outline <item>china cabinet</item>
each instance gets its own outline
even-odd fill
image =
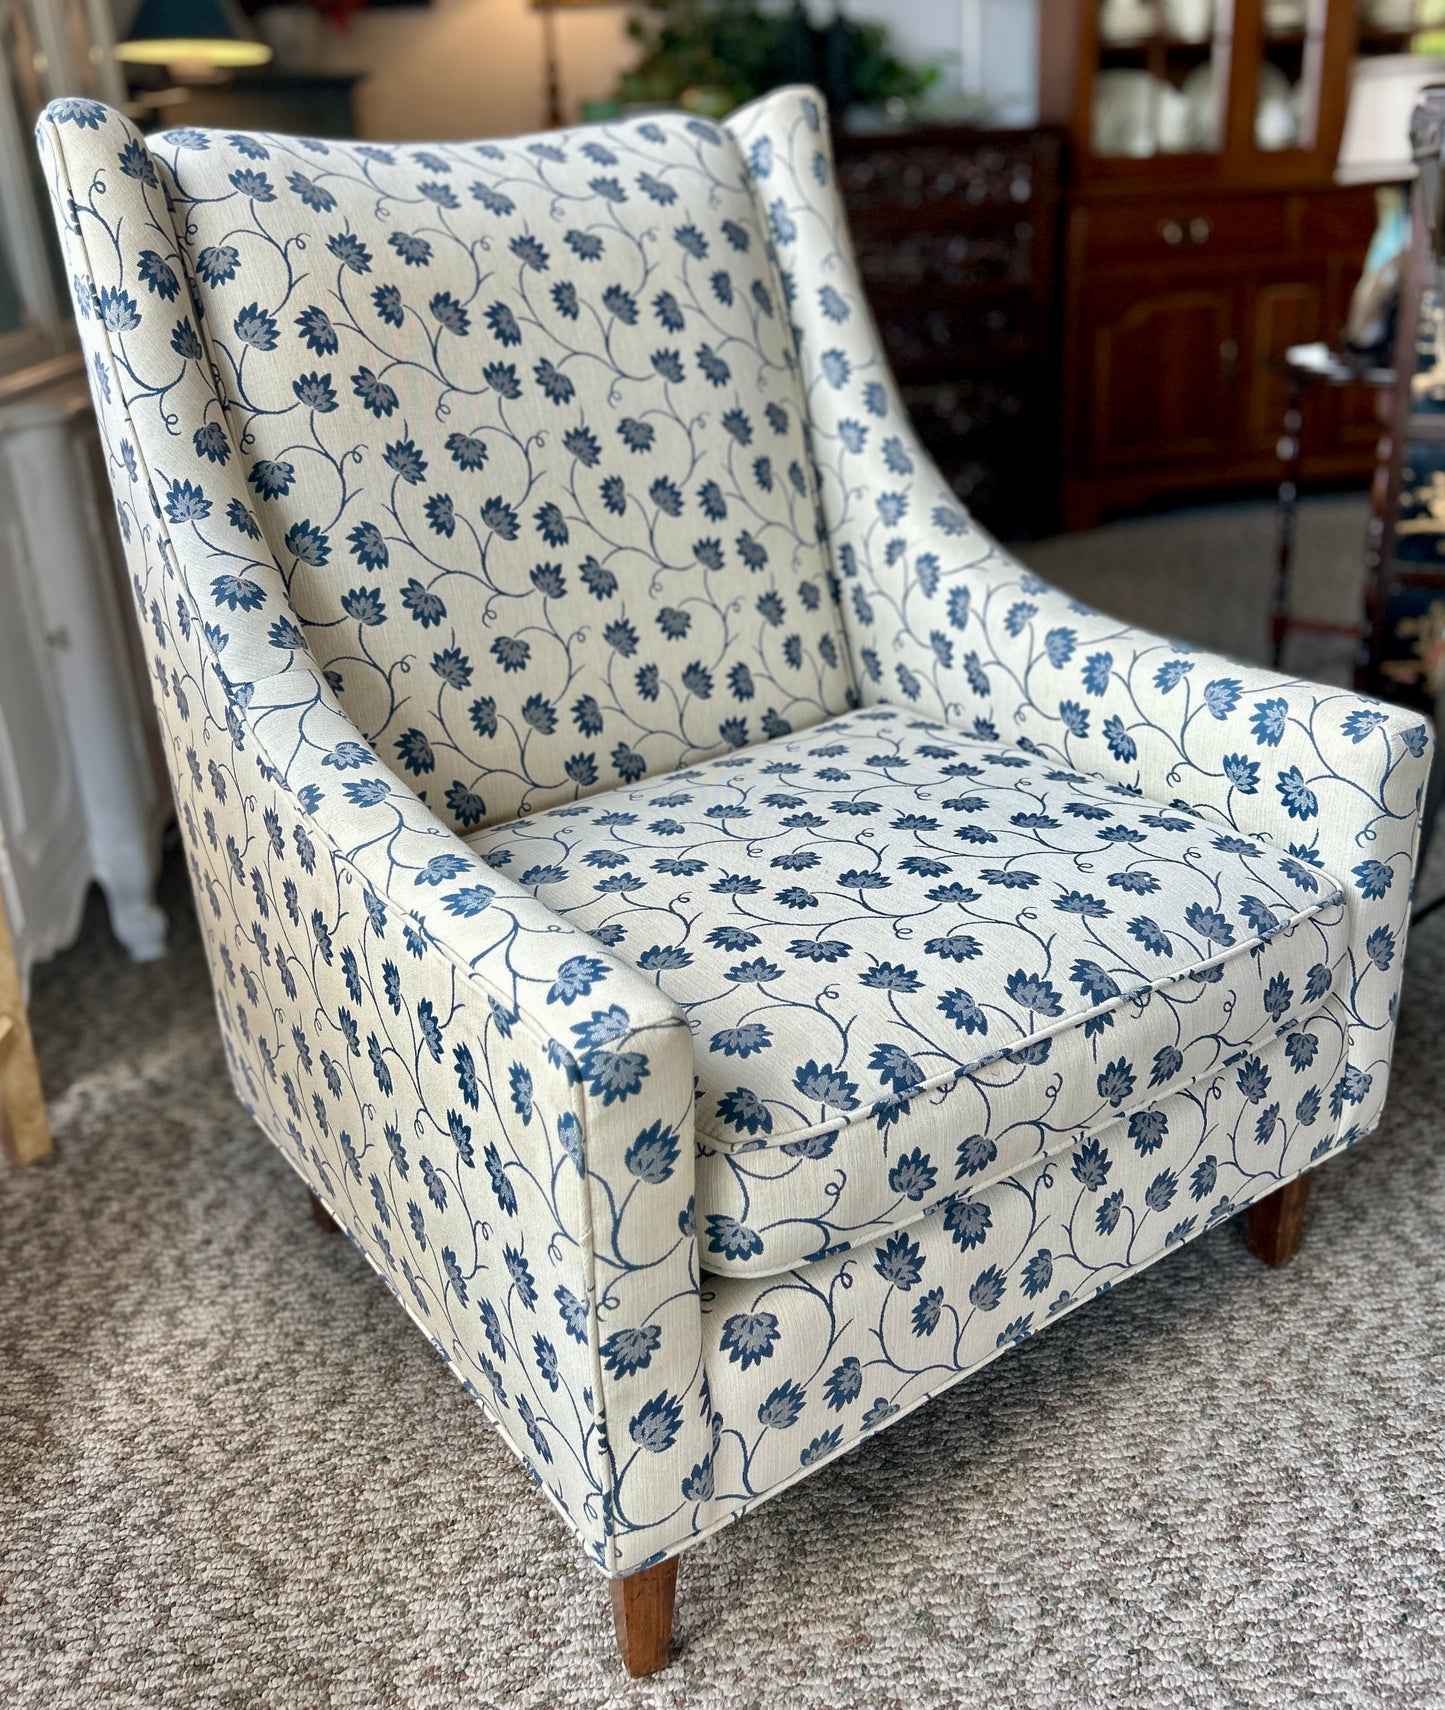
[[[1356,674],[1358,689],[1432,712],[1445,705],[1445,274],[1445,226],[1441,219],[1445,152],[1445,90],[1426,95],[1411,132],[1422,173],[1413,193],[1410,246],[1405,257],[1397,321],[1394,373],[1372,496],[1372,516],[1367,536],[1364,614]],[[1445,768],[1437,767],[1434,789],[1438,797]]]
[[[1044,111],[1069,127],[1073,167],[1066,207],[1062,436],[1065,525],[1089,527],[1107,512],[1195,489],[1269,484],[1277,475],[1276,445],[1286,400],[1281,357],[1292,344],[1337,337],[1376,220],[1369,187],[1338,188],[1334,174],[1355,54],[1406,51],[1440,8],[1431,0],[1043,0],[1041,87]],[[1300,458],[1304,479],[1363,477],[1372,469],[1377,428],[1366,395],[1340,391],[1312,411]]]

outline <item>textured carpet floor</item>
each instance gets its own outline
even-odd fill
[[[33,1006],[58,1144],[53,1162],[0,1175],[0,1704],[31,1710],[97,1706],[719,1707],[1339,1706],[1341,1710],[1445,1706],[1445,1058],[1445,913],[1424,924],[1410,949],[1392,1103],[1378,1138],[1327,1166],[1316,1185],[1304,1250],[1292,1270],[1269,1273],[1226,1226],[1061,1324],[684,1559],[673,1667],[649,1683],[627,1683],[613,1652],[604,1586],[513,1460],[349,1246],[313,1228],[299,1183],[231,1099],[179,863],[166,877],[174,949],[151,968],[126,963],[95,907],[75,948],[37,973]],[[1268,508],[1248,504],[1145,520],[1029,549],[1037,566],[1088,598],[1186,635],[1259,656]],[[1306,511],[1301,603],[1348,615],[1356,595],[1364,513],[1356,501],[1324,500]],[[1340,677],[1349,649],[1314,641],[1294,666]],[[1422,890],[1445,888],[1444,848]]]

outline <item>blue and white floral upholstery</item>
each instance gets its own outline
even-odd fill
[[[879,352],[848,249],[817,97],[791,89],[715,125],[680,115],[494,145],[387,147],[181,131],[142,140],[121,116],[84,100],[55,103],[40,126],[237,1091],[491,1416],[605,1572],[628,1573],[715,1530],[1063,1313],[1370,1131],[1385,1095],[1430,734],[1413,714],[1198,654],[1083,609],[1024,571],[966,518],[917,445]]]
[[[679,1004],[695,1033],[701,1263],[713,1273],[771,1273],[861,1245],[945,1203],[945,1223],[975,1223],[980,1189],[1129,1110],[1129,1135],[1155,1150],[1165,1130],[1156,1102],[1325,1005],[1349,939],[1340,886],[1262,840],[1204,827],[1192,816],[1107,787],[1014,747],[970,741],[945,726],[881,706],[649,783],[494,829],[470,841],[492,867],[517,879],[562,917],[629,958]]]

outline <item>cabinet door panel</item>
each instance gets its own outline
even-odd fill
[[[1247,451],[1269,455],[1275,451],[1282,428],[1288,389],[1279,366],[1285,351],[1292,345],[1314,341],[1323,335],[1324,281],[1297,279],[1259,280],[1249,295],[1247,318],[1249,333],[1246,349],[1249,382],[1245,430]],[[1305,450],[1312,450],[1330,437],[1323,398],[1305,412]]]
[[[1233,391],[1240,359],[1235,328],[1235,294],[1233,284],[1200,282],[1169,288],[1123,282],[1089,292],[1085,310],[1090,364],[1083,459],[1097,469],[1223,456],[1230,446]]]

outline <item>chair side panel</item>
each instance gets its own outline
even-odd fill
[[[419,918],[373,890],[307,817],[302,794],[287,787],[248,720],[287,700],[280,676],[267,677],[264,690],[229,676],[235,653],[223,619],[205,619],[206,582],[191,586],[206,525],[224,500],[226,469],[208,483],[206,516],[193,495],[175,504],[170,470],[185,467],[169,431],[198,399],[196,358],[165,362],[168,339],[143,342],[142,298],[120,259],[128,242],[160,251],[166,217],[163,196],[121,118],[88,102],[74,138],[53,121],[41,134],[92,380],[102,446],[114,494],[231,1077],[243,1106],[347,1228],[379,1275],[493,1421],[600,1566],[615,1567],[622,1496],[599,1404],[597,1309],[587,1182],[576,1157],[579,1127],[555,1051],[497,1002],[485,1002]],[[262,562],[243,573],[257,590],[252,611],[285,602],[275,569]],[[623,1547],[647,1553],[650,1511]],[[295,673],[297,694],[318,687],[308,668]],[[535,1104],[493,1089],[539,1088]],[[173,304],[165,325],[185,324],[185,310]]]

